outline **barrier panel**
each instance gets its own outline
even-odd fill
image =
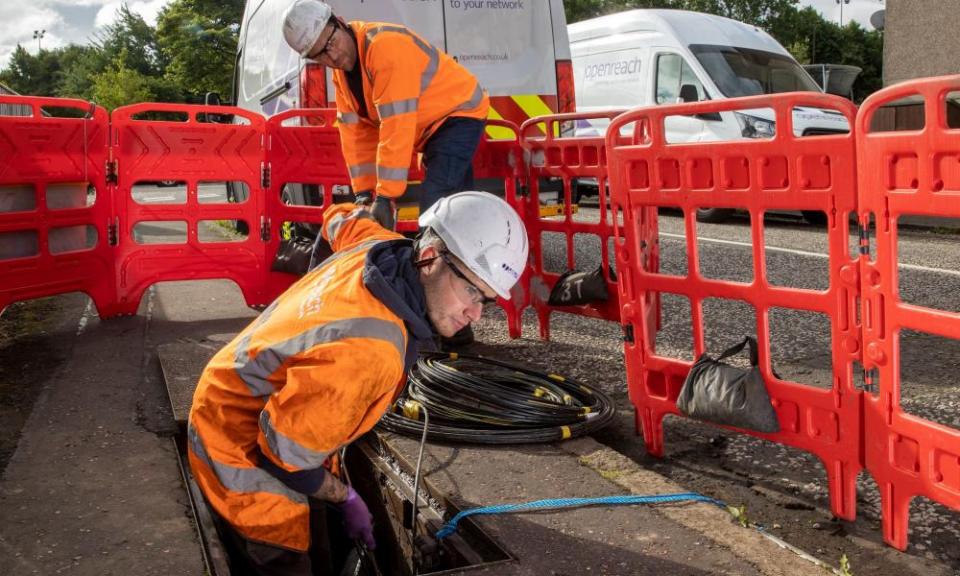
[[[599,113],[578,113],[541,116],[527,120],[520,128],[520,140],[527,166],[526,177],[527,193],[518,203],[518,211],[524,219],[530,243],[530,273],[525,275],[523,283],[528,299],[525,305],[532,305],[537,313],[541,337],[549,340],[551,312],[558,311],[602,319],[620,321],[620,302],[616,285],[616,268],[611,254],[617,214],[608,206],[607,165],[603,137],[559,136],[563,123],[582,125],[591,121],[609,121],[622,111],[612,110]],[[544,238],[551,234],[562,236],[566,254],[564,271],[591,272],[595,264],[589,263],[590,269],[578,268],[577,246],[594,237],[599,245],[599,260],[608,295],[608,300],[576,306],[552,306],[548,304],[549,295],[563,271],[549,269],[548,260],[555,260],[544,255]],[[594,220],[577,216],[575,189],[588,181],[597,185],[599,219]],[[562,208],[562,214],[544,216],[541,212],[545,191],[540,188],[545,185],[555,188],[558,181],[561,187],[557,192],[557,205]],[[511,324],[511,336],[516,327]]]
[[[854,519],[857,475],[861,469],[861,392],[853,385],[851,367],[860,350],[856,312],[857,262],[848,255],[847,216],[855,210],[856,193],[854,136],[843,134],[795,138],[794,116],[803,106],[841,111],[852,127],[855,111],[850,101],[822,94],[793,93],[781,95],[636,109],[618,117],[608,128],[606,146],[613,200],[625,208],[623,236],[617,240],[622,317],[627,335],[625,350],[628,388],[649,453],[663,455],[663,417],[678,412],[674,403],[692,362],[658,354],[656,347],[656,297],[669,294],[686,298],[690,304],[694,358],[706,351],[703,305],[707,298],[736,300],[754,309],[761,368],[780,423],[780,433],[742,432],[811,452],[824,463],[828,477],[831,508],[836,517]],[[829,288],[818,290],[773,285],[766,271],[763,216],[769,210],[822,210],[829,218],[827,229]],[[771,368],[769,312],[774,308],[815,312],[829,317],[834,371],[831,389],[819,389],[777,377]],[[700,266],[706,258],[698,252],[695,217],[698,207],[739,208],[751,216],[753,281],[736,282],[705,277]],[[773,138],[699,143],[668,143],[665,125],[678,119],[708,117],[736,110],[772,109],[777,127]],[[657,247],[649,254],[652,210],[663,207],[679,208],[683,212],[688,270],[679,276],[659,272]],[[621,142],[621,133],[633,133],[630,143]]]
[[[144,290],[155,282],[223,278],[236,281],[249,305],[267,304],[269,295],[264,286],[265,245],[257,232],[265,208],[260,179],[263,160],[264,118],[238,108],[146,103],[118,108],[112,114],[114,168],[116,172],[117,240],[116,250],[118,306],[122,313],[135,314]],[[245,238],[233,236],[227,227],[242,221],[249,231]],[[250,192],[231,203],[228,182]],[[158,184],[171,181],[180,184],[171,194],[159,190]],[[239,123],[229,124],[214,122],[213,115],[230,115]]]
[[[324,210],[335,202],[338,197],[342,201],[352,200],[349,190],[350,181],[345,160],[341,152],[339,132],[336,126],[336,109],[317,109],[313,110],[289,110],[270,118],[266,123],[267,135],[265,198],[266,216],[261,226],[262,240],[266,242],[267,274],[266,284],[267,302],[271,301],[288,287],[297,277],[285,273],[269,271],[269,263],[273,261],[282,239],[290,228],[289,223],[309,227],[312,234],[319,234]]]
[[[948,126],[946,96],[953,92],[953,99],[960,99],[960,75],[899,84],[876,93],[863,103],[857,121],[857,139],[860,221],[865,225],[873,215],[876,222],[876,253],[863,262],[862,276],[864,368],[879,376],[878,394],[865,394],[864,405],[865,464],[880,488],[884,541],[903,551],[907,545],[910,502],[916,496],[924,496],[955,509],[960,509],[960,430],[905,413],[901,405],[901,331],[910,329],[951,339],[960,339],[960,310],[942,311],[903,302],[898,287],[898,216],[911,215],[960,218],[960,128]],[[872,132],[873,121],[881,107],[906,98],[923,101],[924,126],[916,131]]]
[[[11,302],[76,291],[84,292],[91,297],[102,315],[111,316],[116,298],[114,282],[115,272],[108,227],[113,212],[105,179],[108,137],[108,118],[104,109],[80,100],[0,96],[0,106],[21,116],[0,115],[0,311]]]

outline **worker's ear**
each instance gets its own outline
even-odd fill
[[[420,250],[416,264],[425,276],[433,276],[440,269],[442,261],[440,257],[440,252],[434,245],[427,245]]]

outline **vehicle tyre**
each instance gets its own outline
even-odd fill
[[[707,223],[721,223],[727,221],[732,216],[735,211],[734,209],[726,208],[713,208],[709,209],[697,209],[697,221]]]

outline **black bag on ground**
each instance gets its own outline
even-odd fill
[[[550,294],[548,304],[554,306],[566,306],[581,305],[599,301],[605,301],[609,298],[606,282],[603,276],[602,265],[592,272],[579,272],[575,270],[568,271],[559,277]]]
[[[757,342],[754,338],[748,336],[740,343],[726,350],[715,360],[704,354],[699,357],[689,372],[677,399],[677,409],[689,417],[714,423],[768,433],[779,432],[780,428],[776,413],[770,401],[763,377],[758,366]],[[751,368],[746,370],[728,365],[721,361],[742,351],[749,344]]]
[[[315,246],[315,239],[304,236],[294,236],[289,239],[282,240],[271,266],[271,271],[282,272],[302,276],[308,271]],[[321,239],[322,243],[326,245],[327,243]]]

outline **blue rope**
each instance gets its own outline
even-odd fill
[[[469,516],[532,511],[598,505],[623,505],[668,503],[686,501],[708,502],[726,508],[725,504],[719,500],[696,493],[688,492],[682,493],[643,496],[639,495],[624,495],[589,498],[568,498],[540,500],[516,504],[507,504],[481,507],[465,510],[458,513],[437,532],[437,538],[442,539],[456,532],[459,521]]]

